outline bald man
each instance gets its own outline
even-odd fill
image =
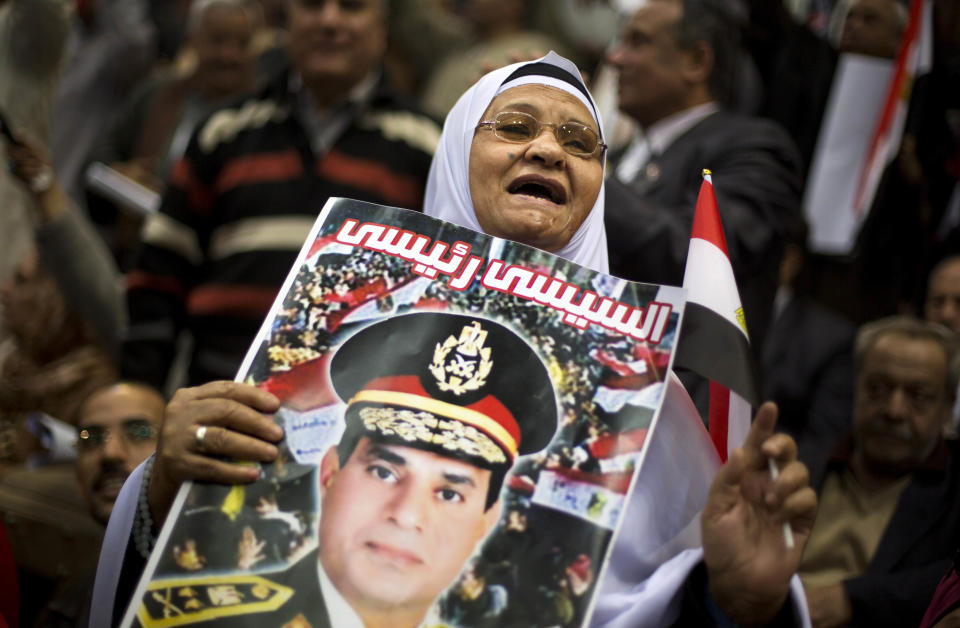
[[[905,27],[907,15],[905,7],[896,0],[855,0],[851,4],[844,21],[838,48],[842,52],[860,54],[891,59],[896,56]]]

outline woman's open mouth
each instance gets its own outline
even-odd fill
[[[567,195],[565,190],[562,185],[555,181],[538,175],[524,175],[511,182],[507,189],[508,193],[512,194],[523,195],[546,200],[558,205],[565,204],[567,199]]]

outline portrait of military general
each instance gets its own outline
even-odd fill
[[[225,543],[217,560],[225,564],[220,573],[174,583],[154,582],[140,612],[145,626],[175,606],[182,611],[183,624],[200,621],[235,625],[243,614],[253,619],[267,610],[279,626],[377,626],[412,627],[436,622],[428,616],[443,591],[455,583],[472,555],[501,518],[501,487],[517,456],[539,452],[547,446],[557,430],[557,396],[545,364],[530,345],[509,327],[484,317],[444,312],[421,311],[383,319],[357,331],[336,348],[329,362],[329,383],[344,405],[342,437],[319,458],[315,473],[304,476],[276,464],[259,483],[246,488],[235,507],[255,515],[235,517],[237,543]],[[171,543],[180,570],[204,569],[212,558],[190,538]],[[303,495],[300,510],[280,504],[271,487],[292,485]],[[233,603],[213,608],[209,588],[221,592],[232,586]],[[230,492],[225,493],[224,507],[212,515],[221,520],[229,514]],[[315,521],[306,508],[312,490],[317,502]],[[176,597],[187,588],[194,595],[177,605]],[[258,571],[257,565],[285,565],[282,570]],[[315,486],[308,486],[304,478],[315,479]]]

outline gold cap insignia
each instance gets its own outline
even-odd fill
[[[436,380],[439,389],[444,392],[449,391],[458,396],[469,391],[475,391],[484,385],[492,368],[491,349],[483,346],[488,332],[481,328],[479,321],[473,321],[471,325],[463,326],[459,339],[451,335],[442,344],[437,343],[432,362],[429,368]]]
[[[458,452],[477,457],[494,464],[504,463],[508,461],[501,447],[491,438],[475,427],[457,420],[439,418],[428,412],[416,412],[412,410],[386,407],[380,408],[368,408],[360,409],[359,414],[366,429],[388,436],[395,436],[407,442],[418,442],[433,445],[440,449],[453,452]]]

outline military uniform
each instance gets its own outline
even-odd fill
[[[315,550],[284,571],[264,574],[225,574],[202,577],[157,581],[151,582],[137,615],[143,627],[190,625],[201,622],[204,628],[247,626],[287,628],[330,628],[330,623],[320,590],[317,565],[319,551]]]
[[[439,312],[417,312],[385,319],[358,331],[341,345],[331,359],[330,378],[336,392],[347,405],[344,442],[351,452],[360,437],[430,452],[505,473],[517,455],[537,452],[547,446],[557,429],[557,403],[555,391],[543,361],[523,338],[502,324],[481,317]],[[314,628],[331,626],[318,572],[318,550],[314,550],[284,571],[259,574],[244,572],[155,580],[149,586],[139,608],[140,623],[147,628],[189,625],[202,622],[202,626],[274,626],[286,628]],[[488,501],[498,499],[500,483],[492,484]]]

